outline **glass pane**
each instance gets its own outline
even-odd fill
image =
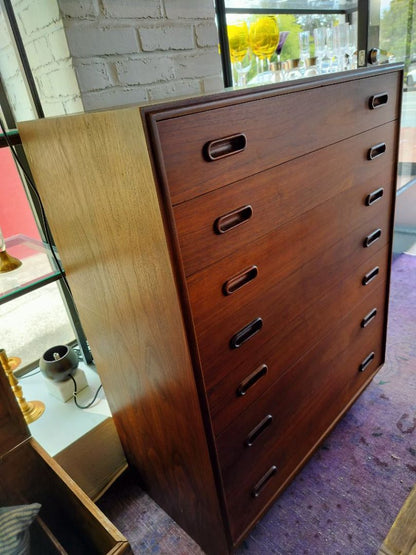
[[[46,279],[52,279],[57,276],[56,267],[50,256],[43,247],[36,222],[9,148],[0,148],[0,174],[2,178],[2,185],[0,191],[0,228],[4,236],[7,252],[22,261],[22,266],[12,271],[0,274],[0,300],[6,301],[6,297],[13,297],[19,290],[33,285]],[[57,283],[52,283],[37,290],[0,305],[0,318],[2,333],[2,346],[9,356],[16,356],[22,359],[22,367],[38,361],[40,356],[45,350],[53,345],[74,340],[74,332],[69,320]]]
[[[50,249],[46,247],[41,241],[35,240],[23,234],[18,234],[7,238],[5,241],[6,250],[9,255],[17,259],[22,264],[16,270],[4,273],[0,273],[0,305],[25,293],[57,279],[60,277],[60,272],[55,261],[50,253]]]
[[[357,10],[358,3],[350,0],[332,0],[309,0],[307,1],[291,0],[225,0],[225,5],[226,9],[241,8],[243,5],[246,10],[257,9],[273,10],[273,9],[291,12],[298,10],[304,12],[308,11],[316,13],[319,11],[323,12],[340,11],[348,12]]]
[[[357,32],[355,19],[347,18],[345,12],[311,13],[287,13],[267,13],[250,13],[254,2],[241,2],[239,6],[244,6],[245,13],[226,13],[227,31],[234,86],[242,86],[286,81],[296,79],[313,77],[322,73],[331,73],[356,68]],[[259,1],[259,5],[268,4]]]
[[[68,318],[57,283],[51,283],[0,306],[0,317],[2,332],[2,346],[9,357],[16,356],[22,360],[19,369],[32,364],[37,365],[40,357],[46,350],[55,345],[66,344],[75,339],[73,330]],[[6,275],[2,274],[0,279]]]
[[[414,0],[384,0],[381,5],[380,22],[380,49],[391,59],[405,63],[404,89],[403,96],[400,138],[398,190],[416,178],[416,5]]]

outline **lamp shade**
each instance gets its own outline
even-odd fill
[[[39,367],[43,375],[52,380],[57,381],[63,381],[68,379],[70,375],[72,375],[78,366],[79,361],[77,353],[70,347],[66,345],[57,345],[47,350],[42,356],[39,361]]]

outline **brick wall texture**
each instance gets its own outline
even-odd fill
[[[223,83],[213,0],[57,0],[84,108],[90,110],[219,90],[223,87]]]
[[[80,92],[74,71],[58,6],[56,0],[19,0],[12,3],[17,23],[45,115],[51,116],[83,111]],[[12,34],[6,22],[5,14],[0,2],[0,74],[16,119],[17,121],[36,118],[36,114],[31,104],[19,65],[16,49],[13,45]]]

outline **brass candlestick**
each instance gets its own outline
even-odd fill
[[[16,398],[25,420],[28,425],[38,419],[43,413],[45,409],[45,405],[40,401],[33,401],[27,402],[24,397],[22,389],[14,375],[13,370],[18,367],[21,361],[18,357],[7,357],[6,353],[4,349],[0,349],[0,364],[5,372],[10,384],[10,386]]]
[[[6,248],[5,241],[0,227],[0,273],[4,273],[12,271],[16,269],[22,265],[22,262],[18,259],[8,254]]]

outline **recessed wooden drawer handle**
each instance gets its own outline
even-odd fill
[[[214,140],[205,144],[203,149],[205,157],[208,161],[215,161],[224,158],[242,151],[246,148],[247,142],[246,136],[242,133]]]
[[[359,366],[359,370],[360,372],[364,372],[374,359],[375,357],[375,353],[373,352],[371,352],[362,362]]]
[[[369,105],[370,109],[375,109],[384,106],[388,103],[388,94],[387,92],[383,92],[372,96],[370,98]]]
[[[371,193],[366,197],[366,206],[370,206],[382,198],[384,193],[384,189],[383,188],[379,188]]]
[[[258,273],[258,268],[253,265],[234,276],[226,281],[223,285],[223,294],[227,296],[233,293],[257,277]]]
[[[252,207],[250,205],[246,205],[226,214],[219,217],[214,223],[214,231],[218,234],[222,234],[248,221],[252,217],[253,211]]]
[[[248,447],[251,447],[256,439],[264,432],[264,430],[270,426],[273,420],[273,416],[269,414],[254,428],[250,432],[247,437],[244,444]]]
[[[373,321],[377,314],[377,310],[378,309],[374,308],[362,319],[361,323],[361,327],[364,328],[366,327]]]
[[[259,317],[254,320],[247,325],[239,331],[231,338],[230,343],[230,347],[233,349],[239,348],[242,344],[248,340],[260,331],[262,327],[263,323],[262,319]]]
[[[251,493],[252,497],[257,498],[260,494],[262,490],[271,478],[275,475],[277,471],[277,467],[274,465],[269,468],[269,469],[264,475],[255,485]]]
[[[375,267],[363,277],[362,281],[362,285],[366,286],[367,285],[376,278],[380,271],[380,268],[377,266]]]
[[[248,376],[241,382],[236,391],[238,397],[246,395],[247,391],[253,386],[263,377],[267,374],[268,369],[267,365],[263,364],[257,368]]]
[[[385,143],[381,143],[377,145],[375,145],[369,149],[368,154],[368,160],[372,160],[382,155],[386,152],[386,145]]]
[[[377,229],[367,236],[364,241],[363,244],[364,247],[369,247],[377,241],[381,236],[381,229]]]

